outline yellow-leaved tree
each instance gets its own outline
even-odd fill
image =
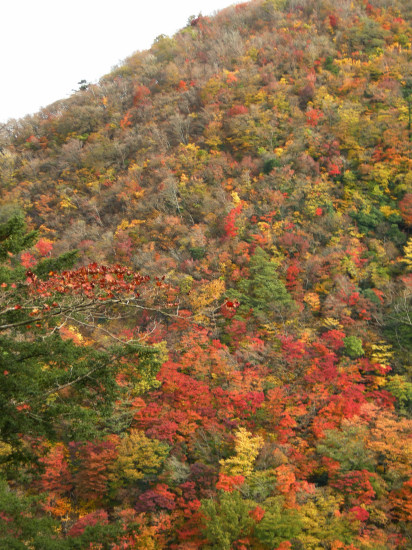
[[[252,474],[255,461],[264,442],[263,438],[260,436],[254,436],[243,427],[237,431],[235,438],[235,456],[227,459],[222,459],[220,463],[222,467],[222,472],[233,476],[240,475],[247,477]]]
[[[169,452],[169,446],[157,440],[148,438],[143,431],[132,429],[130,433],[123,438],[118,448],[118,456],[111,475],[112,481],[117,485],[126,485],[135,482],[148,476],[156,474],[160,469]]]
[[[412,237],[410,237],[405,247],[404,246],[404,251],[405,255],[402,261],[407,265],[407,269],[408,271],[412,271]]]

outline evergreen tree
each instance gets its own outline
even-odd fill
[[[53,307],[53,294],[31,296],[20,265],[14,262],[15,255],[34,243],[37,235],[34,231],[27,233],[21,217],[16,216],[0,226],[1,244],[2,274],[9,282],[4,282],[0,291],[0,353],[1,363],[0,406],[2,413],[0,420],[0,443],[9,447],[11,451],[2,455],[3,461],[10,462],[24,447],[24,436],[36,437],[43,436],[50,440],[67,441],[101,436],[106,433],[105,422],[113,422],[114,404],[133,386],[136,396],[142,388],[147,389],[154,384],[157,371],[160,367],[160,360],[156,349],[138,344],[109,347],[86,345],[79,331],[69,331],[69,338],[63,340],[59,332],[59,324],[75,313],[87,315],[95,305],[93,300],[76,297],[76,301],[71,301],[71,295],[67,296],[63,305]],[[75,257],[75,253],[70,253],[55,259],[47,259],[37,267],[44,276],[46,269],[70,265]],[[120,372],[127,373],[129,384],[125,387],[117,385],[116,378]],[[34,273],[29,273],[25,276],[36,277]]]
[[[270,257],[262,248],[258,247],[251,259],[248,266],[250,275],[248,279],[241,279],[238,283],[236,288],[228,292],[228,298],[240,301],[239,313],[246,314],[251,308],[256,317],[261,320],[273,319],[278,320],[284,318],[285,314],[293,309],[293,301],[284,284],[279,278],[277,273],[275,264],[271,262]]]

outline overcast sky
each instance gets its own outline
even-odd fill
[[[208,15],[235,3],[239,0],[0,0],[0,122],[5,122],[10,118],[18,118],[36,111],[59,99],[67,97],[74,89],[78,89],[78,82],[83,79],[89,82],[95,82],[133,52],[150,48],[155,38],[161,34],[171,35],[184,26],[191,15]]]

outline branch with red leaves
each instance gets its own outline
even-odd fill
[[[165,277],[152,279],[148,276],[139,274],[124,266],[119,265],[107,266],[94,263],[78,269],[56,273],[50,272],[48,280],[41,280],[32,271],[27,271],[25,282],[11,288],[3,287],[2,296],[3,307],[0,313],[0,331],[28,327],[48,328],[51,321],[59,319],[68,320],[84,326],[96,328],[101,320],[110,321],[135,317],[137,310],[162,317],[180,318],[180,304],[176,297],[177,291],[165,281]],[[225,301],[216,309],[234,313],[239,304]],[[189,318],[185,317],[185,322],[191,322]],[[14,312],[15,316],[9,316]]]

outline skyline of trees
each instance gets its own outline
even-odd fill
[[[5,412],[0,423],[0,543],[12,548],[231,550],[403,550],[411,544],[411,303],[412,143],[410,139],[411,9],[407,0],[342,1],[324,0],[257,0],[225,9],[212,18],[197,16],[173,37],[159,36],[149,51],[136,53],[99,82],[26,118],[3,125],[0,131],[0,339],[2,358],[0,399]]]

